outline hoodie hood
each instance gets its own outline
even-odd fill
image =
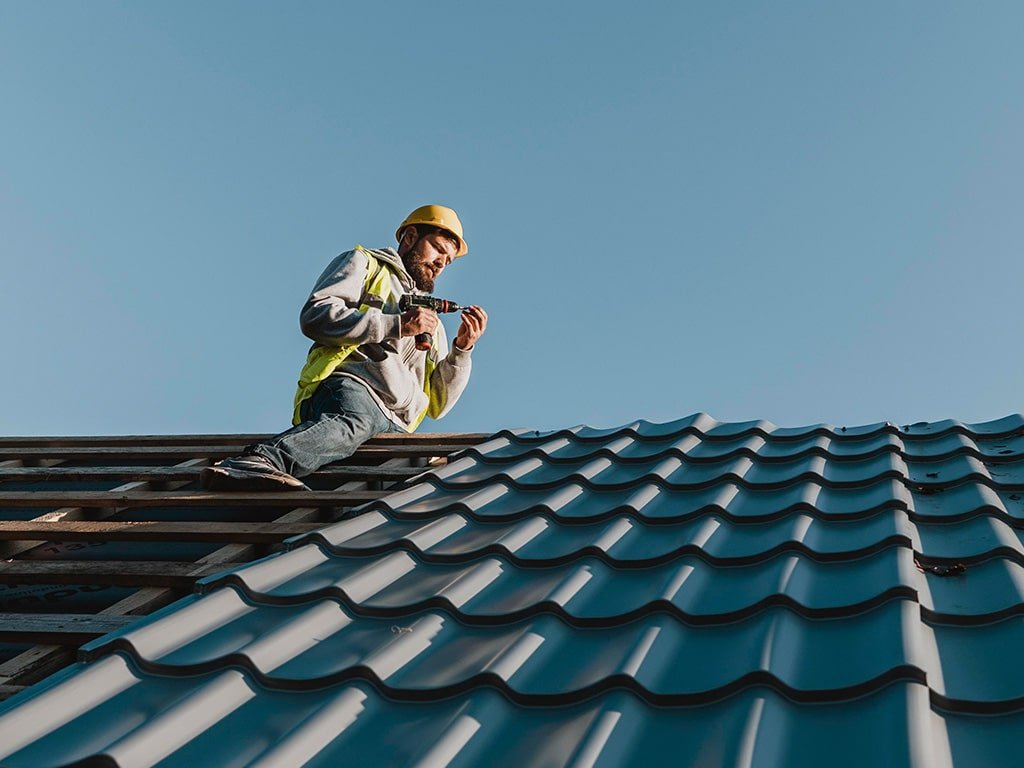
[[[372,249],[359,246],[380,261],[385,262],[394,269],[394,273],[398,278],[403,288],[407,292],[418,292],[412,277],[407,271],[401,257],[395,249],[388,247],[380,249]]]

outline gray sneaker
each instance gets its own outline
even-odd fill
[[[254,454],[227,458],[210,467],[204,468],[200,474],[200,486],[207,490],[241,491],[264,490],[311,490],[298,479],[278,469],[268,460],[261,456]]]

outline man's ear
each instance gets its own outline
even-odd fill
[[[417,235],[417,231],[415,227],[411,225],[402,230],[399,242],[399,250],[401,254],[403,254],[413,247],[418,239]]]

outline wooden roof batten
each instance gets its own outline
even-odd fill
[[[490,435],[473,433],[392,434],[374,436],[346,461],[326,467],[311,476],[317,486],[330,489],[298,493],[230,493],[199,490],[198,474],[207,465],[267,436],[255,434],[34,437],[0,437],[0,509],[0,572],[0,585],[98,585],[138,588],[132,594],[92,613],[14,611],[0,612],[0,643],[35,644],[30,648],[0,661],[0,700],[14,694],[73,662],[78,646],[155,610],[191,592],[195,580],[269,554],[283,539],[313,530],[344,516],[351,508],[385,496],[428,467],[445,463],[450,454],[485,441]],[[60,541],[99,544],[109,542],[198,542],[222,545],[196,560],[38,559],[39,549]],[[230,520],[193,520],[193,514],[216,515],[222,507],[231,510]],[[109,490],[70,490],[66,487],[78,483],[111,483]],[[148,519],[149,510],[165,509],[159,519]],[[168,520],[167,507],[181,514],[180,520]],[[49,510],[23,519],[27,509]],[[132,520],[116,519],[123,513],[131,513]]]

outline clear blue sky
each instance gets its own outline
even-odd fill
[[[1024,282],[1024,5],[1017,3],[858,2],[639,3],[24,2],[0,3],[0,339],[0,434],[81,434],[276,431],[288,423],[294,382],[308,345],[297,328],[297,313],[316,276],[333,256],[355,244],[388,246],[403,215],[425,201],[454,205],[465,223],[472,253],[441,277],[437,294],[487,307],[492,325],[475,352],[473,381],[455,411],[431,430],[486,430],[671,419],[702,410],[724,420],[767,418],[783,425],[992,418],[1022,410],[1021,287]]]

